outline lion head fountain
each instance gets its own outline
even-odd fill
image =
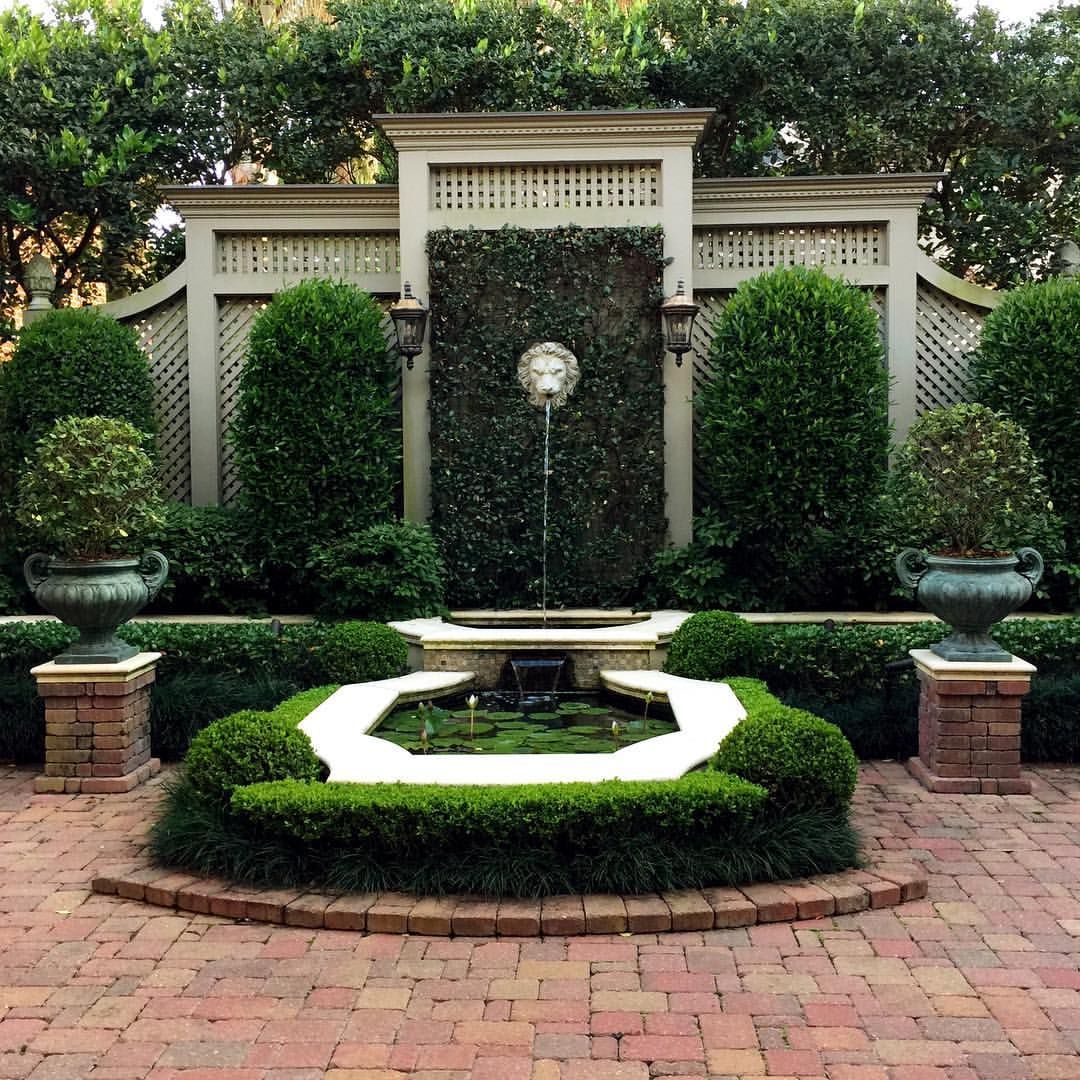
[[[542,342],[533,345],[521,355],[518,365],[518,380],[527,394],[530,403],[540,408],[548,407],[557,408],[565,404],[569,395],[574,391],[580,376],[578,361],[575,355],[563,345],[553,342]]]

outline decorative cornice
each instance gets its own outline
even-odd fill
[[[920,207],[942,178],[940,173],[882,173],[858,175],[783,177],[702,178],[694,181],[693,208],[694,214],[781,206],[785,208],[836,209],[840,212],[855,206],[899,209]]]
[[[165,186],[158,190],[186,219],[221,216],[252,217],[278,214],[300,217],[324,216],[329,213],[356,216],[396,217],[398,213],[398,189],[396,185],[299,184],[295,185]]]
[[[714,113],[714,109],[673,109],[669,110],[602,110],[561,112],[376,114],[373,118],[398,150],[490,150],[496,146],[515,149],[532,148],[548,151],[567,148],[649,145],[697,146]]]

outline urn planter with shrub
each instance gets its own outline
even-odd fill
[[[114,632],[154,597],[168,573],[168,561],[159,551],[143,551],[142,537],[162,524],[163,508],[155,465],[144,448],[145,435],[127,421],[96,417],[69,417],[59,420],[37,444],[36,453],[19,482],[17,520],[48,549],[31,555],[23,565],[27,582],[39,605],[79,631],[79,638],[54,660],[60,664],[118,663],[139,651],[116,637]]]
[[[962,404],[924,414],[912,427],[890,478],[889,503],[896,525],[921,546],[902,550],[895,562],[900,582],[914,590],[917,600],[951,627],[951,634],[931,647],[934,653],[949,661],[1008,662],[1012,655],[990,637],[990,628],[1029,600],[1043,572],[1043,558],[1036,549],[1021,545],[1053,530],[1054,521],[1042,474],[1022,428],[983,405]]]

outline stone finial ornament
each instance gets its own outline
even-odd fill
[[[1064,277],[1080,277],[1080,247],[1075,240],[1067,239],[1059,246],[1055,254],[1055,261],[1060,275]]]
[[[541,409],[550,404],[554,409],[564,405],[576,386],[580,376],[579,364],[575,355],[563,345],[553,342],[541,342],[530,347],[521,355],[518,365],[518,380],[528,395],[530,403]]]

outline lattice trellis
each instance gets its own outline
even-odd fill
[[[885,225],[876,223],[816,224],[777,226],[743,226],[733,227],[711,226],[694,230],[697,268],[708,270],[766,270],[782,266],[811,266],[832,267],[884,265],[888,262]]]
[[[510,165],[432,165],[429,176],[431,208],[438,210],[474,210],[495,209],[513,211],[618,207],[654,207],[660,205],[660,164],[656,162],[613,162],[579,163],[529,163]]]
[[[216,269],[219,274],[269,274],[288,277],[321,276],[346,277],[375,273],[400,273],[400,244],[398,233],[318,233],[296,232],[266,233],[230,232],[216,234]]]
[[[918,283],[916,328],[917,346],[915,377],[916,416],[936,408],[952,405],[967,398],[968,355],[978,345],[986,310],[951,296],[921,278]]]
[[[218,420],[221,443],[221,500],[225,505],[234,502],[239,491],[240,483],[236,473],[234,448],[228,436],[238,406],[240,382],[252,323],[269,301],[269,297],[221,300],[218,310]],[[388,312],[394,298],[376,298],[383,312],[381,327],[389,349],[396,349],[396,335]],[[400,382],[394,396],[400,401]]]
[[[224,504],[233,503],[239,489],[239,482],[236,475],[234,449],[228,436],[239,400],[239,384],[244,362],[248,338],[253,321],[268,302],[270,297],[221,300],[218,309],[218,420],[221,450],[221,499]]]
[[[187,347],[187,323],[185,294],[181,292],[146,312],[125,321],[135,329],[142,347],[148,356],[154,388],[154,407],[158,425],[157,444],[165,488],[170,497],[182,501],[191,501],[190,436],[190,412]]]

